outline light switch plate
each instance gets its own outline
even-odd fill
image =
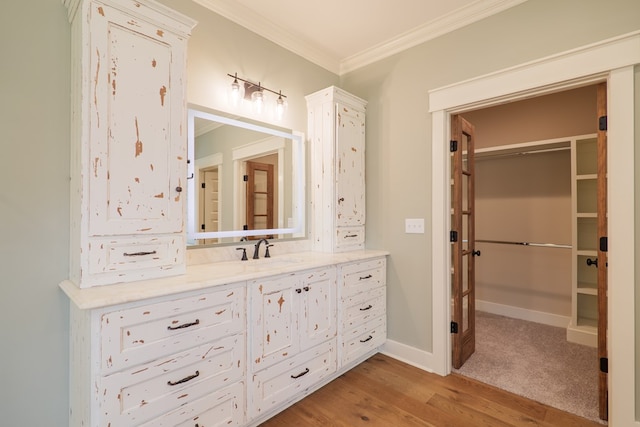
[[[425,230],[424,229],[424,218],[412,218],[414,219],[406,218],[405,221],[405,233],[420,234],[424,234]]]

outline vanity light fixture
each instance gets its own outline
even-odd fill
[[[286,107],[286,95],[283,95],[281,91],[277,92],[261,85],[261,83],[256,84],[247,80],[241,78],[237,76],[237,73],[232,74],[226,74],[233,79],[231,86],[231,98],[234,106],[238,106],[242,99],[250,100],[253,105],[254,111],[259,114],[264,110],[265,100],[265,91],[278,95],[275,106],[276,118],[279,120],[283,118]],[[239,82],[240,81],[244,83],[242,86]]]
[[[243,89],[239,83],[237,76],[237,72],[235,75],[230,77],[234,77],[234,81],[231,85],[231,101],[234,107],[239,105],[241,100],[243,97]]]
[[[280,90],[278,99],[276,101],[276,118],[277,120],[281,120],[283,118],[285,109],[286,109],[286,103]]]

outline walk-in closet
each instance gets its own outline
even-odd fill
[[[562,338],[569,342],[589,347],[593,354],[593,364],[589,352],[586,368],[595,381],[588,380],[587,388],[592,387],[593,395],[597,397],[597,356],[594,349],[597,345],[597,221],[596,199],[597,179],[597,86],[593,85],[460,114],[475,127],[475,249],[479,256],[475,257],[475,300],[476,314],[522,319],[563,329]],[[476,347],[482,346],[482,331],[477,331]],[[539,360],[543,359],[547,350],[540,348]],[[596,419],[598,413],[597,400],[593,409]],[[504,357],[519,357],[517,351]],[[506,363],[497,356],[494,363]],[[494,324],[499,317],[491,317]],[[478,320],[478,329],[484,324]]]

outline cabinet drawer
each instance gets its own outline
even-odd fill
[[[196,426],[205,427],[240,426],[244,424],[245,408],[244,401],[244,383],[238,382],[215,392],[209,394],[205,397],[180,407],[180,408],[142,425],[141,427],[192,427]]]
[[[342,366],[343,366],[365,355],[372,350],[382,345],[386,340],[386,320],[385,315],[377,318],[356,327],[345,333],[342,350]]]
[[[361,325],[369,320],[385,314],[386,310],[386,287],[379,287],[370,292],[358,294],[352,297],[344,299],[343,304],[343,326],[344,330]]]
[[[252,390],[252,403],[251,407],[253,416],[258,416],[274,407],[284,403],[301,394],[308,388],[316,384],[337,370],[336,340],[334,339],[306,351],[292,358],[262,370],[253,375]]]
[[[338,250],[350,250],[364,246],[365,236],[365,226],[354,226],[352,227],[340,227],[336,228],[336,240],[335,245]]]
[[[341,268],[342,288],[342,298],[349,297],[361,292],[368,292],[375,288],[382,286],[386,283],[386,261],[383,257],[379,259],[365,261],[347,265]]]
[[[173,235],[149,237],[141,236],[133,238],[120,237],[114,238],[91,238],[89,244],[88,264],[90,275],[125,272],[132,270],[142,270],[150,268],[168,267],[184,264],[184,254],[185,240],[181,234]]]
[[[245,371],[244,360],[244,334],[232,336],[175,354],[101,378],[100,385],[101,412],[104,417],[104,425],[134,425],[154,418],[233,382],[240,381]]]
[[[107,313],[101,317],[102,340],[101,357],[102,372],[108,373],[149,361],[222,337],[244,331],[245,327],[245,286],[238,286],[233,288],[160,303],[153,304]]]

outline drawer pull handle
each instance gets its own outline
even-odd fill
[[[360,308],[360,311],[365,311],[370,309],[374,306],[371,305],[368,305],[368,306],[364,308]]]
[[[168,326],[167,329],[170,330],[175,330],[182,329],[197,325],[200,323],[198,318],[194,322],[186,323],[181,325],[175,326]]]
[[[356,234],[351,234],[349,235],[345,235],[344,238],[354,238],[359,236]]]
[[[304,288],[303,286],[304,291],[308,292],[310,290],[309,286],[305,286]]]
[[[188,376],[182,379],[175,382],[169,381],[166,383],[170,386],[173,386],[187,382],[199,376],[199,371],[196,371],[195,374]]]
[[[136,256],[140,256],[153,255],[157,253],[157,251],[153,250],[155,251],[144,251],[132,253],[123,253],[124,256],[129,256],[127,257]]]
[[[362,277],[359,278],[359,280],[365,280],[369,279],[373,277],[370,273],[369,275]]]
[[[368,337],[369,338],[367,338],[364,340],[360,340],[361,343],[364,343],[371,340],[373,338],[370,334]]]
[[[309,368],[306,368],[303,372],[297,375],[291,375],[292,380],[293,379],[296,379],[301,377],[305,375],[310,372]]]

